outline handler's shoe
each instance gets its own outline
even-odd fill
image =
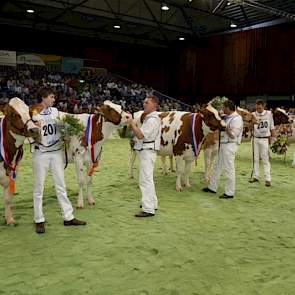
[[[159,209],[157,208],[153,209],[156,211]],[[140,205],[140,208],[142,208],[142,205]]]
[[[36,229],[36,233],[40,234],[45,233],[45,227],[44,222],[39,222],[41,223],[35,223]]]
[[[202,191],[204,192],[208,192],[216,194],[216,192],[207,187],[205,188],[203,188]]]
[[[271,182],[269,181],[265,181],[265,186],[270,187],[271,186]]]
[[[253,183],[258,182],[260,181],[256,178],[252,177],[249,179],[249,183]]]
[[[151,217],[155,215],[156,214],[149,213],[142,211],[138,212],[136,215],[135,213],[135,217]]]
[[[84,225],[88,224],[84,221],[79,220],[75,218],[71,219],[73,220],[68,221],[64,221],[64,226],[76,226]]]
[[[219,197],[221,199],[231,199],[235,197],[232,195],[228,195],[224,193],[224,194]]]

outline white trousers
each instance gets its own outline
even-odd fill
[[[215,163],[214,172],[210,179],[210,183],[208,187],[212,190],[216,192],[218,188],[218,181],[223,169],[224,171],[224,175],[226,178],[225,188],[224,193],[230,196],[234,196],[235,192],[235,156],[237,149],[237,143],[228,143],[226,144],[220,144],[219,155],[218,153],[218,158]]]
[[[139,152],[140,167],[139,180],[139,184],[141,192],[142,197],[141,201],[142,205],[142,211],[154,214],[158,206],[158,200],[156,194],[154,181],[153,177],[154,167],[156,159],[156,151],[152,150],[143,150]]]
[[[253,177],[257,179],[259,178],[259,160],[261,157],[263,164],[265,181],[271,181],[271,169],[269,159],[269,143],[268,138],[255,138],[255,137],[251,140],[253,140],[252,144],[253,150],[253,168],[252,177]]]
[[[64,177],[64,164],[62,155],[61,151],[42,153],[37,151],[33,153],[33,174],[34,178],[33,189],[34,215],[34,221],[37,223],[45,221],[42,205],[43,201],[44,183],[47,173],[49,169],[51,170],[54,182],[55,188],[56,193],[59,204],[63,212],[63,217],[66,222],[74,218],[72,205],[69,199],[68,200],[66,189]]]

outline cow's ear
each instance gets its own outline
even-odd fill
[[[10,111],[10,109],[9,104],[5,104],[3,107],[3,108],[0,109],[0,110],[5,116],[9,115]]]
[[[97,114],[103,114],[101,107],[97,107],[94,109],[94,113]]]

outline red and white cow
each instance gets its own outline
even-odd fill
[[[3,110],[5,116],[0,119],[0,183],[4,190],[5,217],[7,225],[14,225],[15,223],[12,212],[11,203],[14,191],[14,186],[17,166],[23,155],[23,145],[26,137],[36,137],[39,133],[39,128],[32,122],[29,112],[29,108],[20,98],[12,98]]]
[[[173,155],[176,161],[176,172],[177,176],[176,183],[176,190],[181,192],[183,185],[190,188],[189,173],[190,173],[192,164],[199,154],[205,136],[211,131],[214,131],[226,125],[224,121],[222,121],[216,109],[215,109],[210,105],[205,106],[207,107],[201,109],[199,113],[175,112],[162,113],[160,116],[162,120],[161,149],[158,153],[161,156],[169,156]]]
[[[92,185],[92,177],[95,167],[98,165],[104,142],[110,137],[113,132],[126,122],[126,120],[132,115],[123,111],[120,105],[115,104],[109,101],[105,101],[103,105],[97,109],[96,113],[92,115],[86,114],[78,114],[74,115],[83,125],[86,128],[89,122],[91,115],[92,124],[90,137],[91,145],[87,144],[86,133],[82,137],[72,136],[69,141],[68,154],[69,160],[74,162],[79,185],[79,192],[77,204],[77,208],[83,208],[84,206],[83,189],[86,182],[87,196],[88,202],[91,206],[95,204],[95,200],[93,196]],[[86,176],[84,176],[84,168],[86,168]],[[66,114],[67,113],[61,113],[61,117]]]

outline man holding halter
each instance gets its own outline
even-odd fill
[[[230,199],[234,198],[235,190],[235,157],[238,147],[241,142],[243,130],[243,122],[242,118],[235,110],[235,106],[233,101],[228,100],[223,103],[223,111],[225,115],[224,119],[226,123],[226,127],[224,131],[223,129],[220,134],[220,147],[217,160],[215,163],[214,172],[210,180],[209,186],[203,189],[204,192],[212,193],[216,194],[218,186],[218,181],[220,177],[222,170],[224,170],[224,175],[227,179],[225,185],[224,194],[219,197],[221,199]]]
[[[254,124],[253,131],[252,147],[253,157],[253,168],[251,177],[249,180],[250,183],[259,182],[259,158],[261,157],[263,164],[264,168],[265,184],[267,187],[271,186],[271,178],[269,156],[269,145],[271,142],[273,137],[275,137],[275,130],[273,118],[271,111],[265,110],[265,103],[261,100],[256,100],[256,111],[253,113],[258,120],[258,124]]]
[[[67,195],[64,177],[64,165],[61,148],[61,136],[56,123],[59,113],[57,109],[53,107],[55,100],[54,91],[50,88],[45,86],[40,89],[38,93],[38,97],[41,101],[40,106],[41,111],[35,114],[33,108],[33,114],[32,118],[40,128],[41,132],[38,140],[33,145],[33,154],[32,158],[33,164],[33,171],[34,181],[33,190],[34,212],[34,219],[37,233],[41,234],[45,232],[45,218],[43,212],[43,198],[44,184],[49,168],[52,172],[57,198],[60,206],[63,212],[64,224],[66,226],[86,225],[86,222],[74,218],[72,205]]]

